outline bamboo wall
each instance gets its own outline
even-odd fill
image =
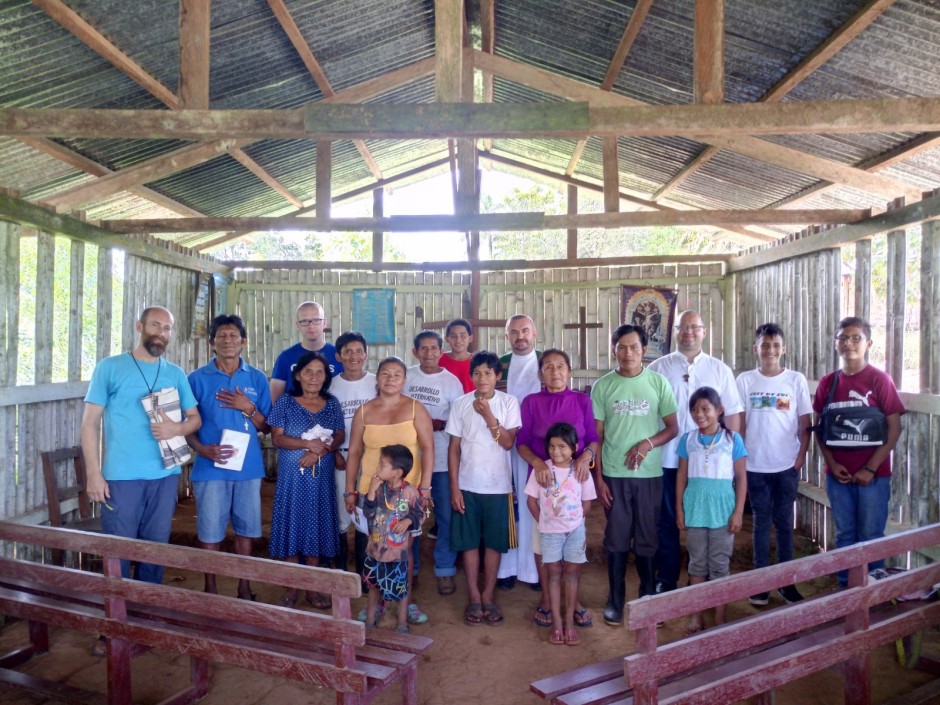
[[[3,314],[0,318],[0,445],[3,455],[3,470],[0,474],[0,517],[39,522],[47,519],[46,496],[39,453],[79,444],[83,401],[90,375],[82,372],[82,353],[93,355],[95,360],[132,348],[135,341],[134,323],[143,308],[151,304],[165,305],[176,314],[176,330],[167,351],[166,358],[190,370],[200,355],[205,360],[205,345],[189,337],[196,273],[128,256],[124,260],[124,288],[116,293],[112,287],[112,267],[121,254],[76,240],[60,241],[58,252],[67,251],[69,256],[56,258],[56,237],[0,220],[0,298],[3,302]],[[23,334],[35,343],[32,374],[35,384],[16,386],[20,339]],[[22,242],[35,237],[37,251],[34,289],[27,293],[20,278]],[[35,306],[35,324],[32,331],[20,331],[20,309],[30,295]],[[95,250],[98,262],[94,288],[86,290],[85,259]],[[88,331],[83,331],[83,311],[90,301],[96,314],[91,346]],[[63,357],[67,360],[67,380],[53,381],[53,359]],[[54,281],[67,282],[67,303],[54,298]],[[122,320],[120,343],[112,339],[112,322],[115,316]],[[54,340],[54,331],[62,329],[63,316],[68,320],[66,340]],[[60,484],[65,485],[66,469],[64,464],[58,468]],[[123,299],[123,310],[116,310]]]
[[[482,272],[480,318],[500,323],[491,327],[480,327],[474,332],[478,348],[503,353],[508,350],[502,323],[515,313],[528,313],[538,325],[538,348],[559,347],[570,353],[575,371],[574,386],[581,388],[611,368],[609,334],[620,322],[621,285],[678,287],[678,309],[695,308],[709,325],[708,345],[712,354],[723,358],[725,334],[723,297],[718,283],[722,273],[722,264],[571,268],[544,270]],[[236,272],[236,282],[229,294],[230,306],[245,319],[249,334],[249,361],[270,373],[278,353],[299,340],[294,322],[296,306],[309,299],[323,304],[330,328],[327,339],[334,340],[343,331],[353,329],[353,289],[390,287],[396,290],[395,308],[396,344],[369,346],[369,367],[373,370],[380,359],[393,354],[415,365],[411,352],[413,336],[425,328],[424,321],[442,321],[465,316],[470,293],[470,274],[465,272],[372,272],[280,269]],[[599,322],[602,327],[586,331],[586,361],[579,360],[579,331],[563,329],[565,324],[577,323],[582,305],[589,323]]]

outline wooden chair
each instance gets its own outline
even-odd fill
[[[80,445],[68,448],[42,452],[41,457],[46,490],[50,525],[56,527],[63,527],[93,532],[101,532],[101,516],[95,516],[86,489],[86,477],[82,451]],[[74,483],[60,488],[56,471],[57,463],[71,461],[75,479]],[[52,550],[52,562],[62,566],[64,555],[62,550]],[[63,517],[78,509],[79,518],[65,522]],[[79,567],[82,568],[82,554],[79,554]]]

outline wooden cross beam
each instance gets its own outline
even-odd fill
[[[563,325],[563,329],[569,330],[578,329],[579,343],[579,361],[582,369],[587,369],[587,356],[586,345],[587,347],[586,333],[588,329],[597,329],[602,328],[602,324],[598,322],[588,323],[586,319],[586,308],[583,306],[579,306],[579,319],[577,323],[569,323]]]

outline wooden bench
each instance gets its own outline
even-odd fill
[[[841,664],[847,705],[870,705],[870,651],[875,647],[940,623],[940,602],[896,601],[901,597],[940,584],[940,564],[929,565],[879,580],[869,580],[867,562],[940,543],[940,525],[932,525],[881,539],[659,595],[640,598],[629,603],[626,624],[633,633],[636,653],[620,656],[534,682],[529,686],[538,696],[558,705],[654,704],[732,704],[748,698],[767,705],[773,702],[773,688],[811,673]],[[657,621],[678,618],[753,595],[830,574],[843,569],[849,569],[849,588],[777,609],[765,611],[661,646],[657,643]]]
[[[402,703],[417,704],[417,657],[431,648],[431,638],[368,628],[351,618],[350,598],[361,596],[360,578],[351,573],[77,531],[0,522],[0,541],[101,555],[104,575],[12,558],[0,558],[0,613],[29,621],[29,645],[0,657],[0,682],[67,700],[82,702],[100,701],[101,696],[23,674],[12,669],[49,649],[48,624],[107,636],[108,702],[112,705],[131,703],[131,658],[154,647],[191,656],[190,685],[164,702],[179,705],[193,702],[209,691],[209,662],[222,663],[320,685],[337,691],[337,703],[350,704],[367,703],[394,684],[401,684]],[[260,582],[332,595],[332,614],[314,613],[166,585],[158,585],[120,578],[121,558]]]

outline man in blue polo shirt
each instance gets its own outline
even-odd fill
[[[209,337],[217,356],[207,364],[191,373],[188,377],[204,423],[198,432],[187,436],[187,442],[198,453],[191,477],[197,502],[197,532],[201,547],[208,550],[219,551],[230,520],[235,536],[235,552],[240,555],[251,555],[253,539],[261,536],[261,483],[265,473],[258,433],[267,431],[266,419],[271,407],[267,378],[262,371],[247,364],[241,356],[247,340],[246,328],[241,318],[234,315],[220,315],[211,322]],[[242,579],[238,583],[237,598],[254,600],[248,580]],[[215,574],[206,573],[205,592],[217,593]]]
[[[327,319],[323,308],[319,303],[308,301],[299,304],[296,313],[296,325],[300,334],[300,342],[282,351],[276,359],[270,382],[272,405],[285,391],[294,366],[301,356],[308,352],[318,352],[326,358],[334,379],[344,370],[342,363],[338,360],[335,346],[325,341],[324,334],[327,324]]]

